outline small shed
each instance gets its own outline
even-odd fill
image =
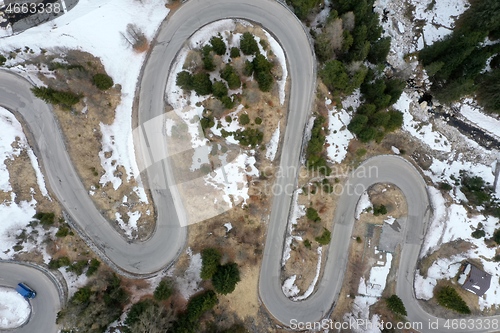
[[[460,273],[458,281],[464,289],[469,291],[479,296],[482,296],[489,289],[491,281],[491,275],[487,273],[473,265],[467,262],[462,265],[460,269]]]

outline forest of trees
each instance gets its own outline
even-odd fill
[[[384,71],[386,64],[386,60],[390,47],[390,37],[381,37],[382,29],[379,23],[378,14],[372,10],[374,4],[374,0],[339,0],[332,4],[333,8],[322,30],[318,33],[313,33],[315,40],[315,52],[321,64],[319,75],[323,82],[336,98],[353,94],[356,89],[361,88],[362,98],[362,104],[357,110],[348,128],[352,132],[363,142],[369,142],[373,140],[380,142],[386,134],[400,128],[403,122],[402,113],[390,108],[399,98],[406,84],[402,79],[385,77]]]
[[[444,103],[448,103],[459,100],[461,97],[476,94],[479,103],[489,112],[500,113],[500,44],[496,43],[500,38],[500,1],[483,1],[473,0],[470,7],[457,21],[453,33],[429,46],[419,51],[419,57],[427,72],[432,82],[432,91],[438,100]],[[489,62],[490,71],[485,71]]]

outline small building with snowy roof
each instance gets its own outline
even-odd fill
[[[458,279],[458,283],[465,289],[479,296],[482,296],[489,289],[491,281],[491,275],[487,273],[473,265],[467,262],[461,266],[460,270],[460,274]]]

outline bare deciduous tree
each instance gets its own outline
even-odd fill
[[[146,37],[142,31],[137,25],[133,24],[128,24],[125,33],[121,33],[122,37],[132,46],[134,50],[139,51],[141,52],[146,50],[148,45],[148,41]]]
[[[175,319],[175,314],[173,309],[164,307],[160,305],[161,306],[150,306],[139,316],[138,321],[129,327],[132,332],[139,333],[162,333],[169,332]]]

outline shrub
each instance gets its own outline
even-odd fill
[[[318,243],[322,245],[326,245],[330,243],[331,237],[331,232],[325,228],[324,229],[323,234],[320,236],[315,238],[315,239]]]
[[[142,314],[149,308],[157,306],[152,300],[148,299],[147,300],[136,302],[138,303],[133,304],[129,311],[125,320],[125,325],[130,326],[137,322]]]
[[[234,107],[234,101],[231,97],[227,96],[223,96],[220,100],[222,103],[225,109],[230,109]]]
[[[250,119],[248,115],[249,114],[241,114],[239,117],[239,121],[240,125],[243,125],[244,126],[250,123]]]
[[[113,79],[109,76],[106,74],[102,73],[98,73],[93,76],[92,81],[95,86],[99,89],[104,91],[110,88],[114,85]]]
[[[306,215],[308,219],[314,222],[318,222],[322,220],[321,219],[317,211],[312,207],[308,207],[306,211]]]
[[[220,293],[225,295],[233,292],[237,284],[240,280],[240,273],[238,267],[236,263],[230,263],[223,265],[219,266],[216,271],[212,277],[212,283],[216,292]]]
[[[154,292],[154,297],[157,301],[161,301],[166,300],[173,294],[173,290],[171,282],[167,280],[161,280]]]
[[[493,239],[496,243],[500,245],[500,229],[496,229],[493,235]]]
[[[214,70],[215,68],[215,66],[212,53],[211,54],[212,48],[212,47],[208,45],[205,45],[202,49],[202,56],[203,66],[205,70],[210,71]]]
[[[218,55],[223,55],[225,54],[227,49],[226,46],[226,45],[222,38],[220,36],[218,37],[213,37],[210,39],[210,43],[212,46],[214,52]]]
[[[66,225],[62,225],[64,226],[59,227],[58,231],[56,232],[55,236],[61,238],[66,237],[69,233],[69,229]]]
[[[403,303],[401,299],[396,295],[393,295],[386,299],[386,303],[389,309],[393,312],[400,315],[406,316],[407,312]]]
[[[303,242],[304,246],[309,249],[311,249],[312,244],[311,243],[308,239],[305,239]]]
[[[368,61],[369,61],[373,64],[380,64],[385,62],[390,49],[391,41],[390,37],[384,37],[372,43],[370,50],[367,57]]]
[[[224,79],[228,84],[229,89],[233,89],[232,90],[240,88],[241,84],[241,81],[238,75],[234,69],[231,65],[226,65],[223,70],[221,70],[220,74],[222,79]]]
[[[259,125],[262,124],[262,119],[260,117],[256,117],[255,120],[255,124]]]
[[[261,143],[263,139],[263,132],[255,128],[247,128],[243,131],[240,129],[233,133],[233,138],[234,136],[235,140],[239,141],[240,145],[254,147]]]
[[[32,217],[38,219],[43,226],[49,226],[54,224],[54,221],[55,215],[53,212],[47,213],[42,212],[38,212]]]
[[[270,91],[271,88],[274,81],[274,79],[270,71],[274,65],[266,59],[262,54],[258,54],[252,62],[252,68],[255,73],[255,78],[261,91],[266,92]]]
[[[208,129],[206,128],[211,128],[215,125],[215,121],[214,121],[213,117],[202,117],[200,120],[200,124],[203,130]]]
[[[212,93],[212,83],[210,79],[210,77],[208,73],[198,73],[194,75],[193,76],[193,88],[198,95],[203,96]]]
[[[288,0],[290,1],[286,1],[291,4],[297,17],[302,20],[306,19],[308,14],[310,13],[313,8],[319,4],[319,0]]]
[[[439,289],[436,294],[437,303],[442,306],[463,314],[470,314],[471,312],[469,308],[465,302],[454,288],[450,286],[446,286]]]
[[[80,95],[77,95],[69,91],[58,91],[52,88],[44,87],[35,87],[31,89],[35,96],[43,100],[48,103],[59,105],[64,108],[68,109],[72,106],[78,103],[81,97]]]
[[[66,270],[70,272],[72,272],[79,276],[79,275],[83,274],[83,270],[87,267],[88,263],[88,261],[86,260],[80,260],[70,265]]]
[[[211,289],[207,291],[192,297],[189,301],[187,307],[186,312],[186,316],[189,321],[193,322],[197,322],[199,318],[205,312],[211,309],[216,305],[218,301],[217,296]]]
[[[94,258],[92,258],[89,264],[89,266],[86,273],[86,276],[89,277],[95,274],[97,271],[101,263],[100,262],[100,261]]]
[[[70,261],[68,257],[61,257],[57,259],[51,259],[48,265],[49,268],[52,269],[57,269],[61,267],[69,266],[70,265]]]
[[[184,71],[180,71],[182,72],[177,73],[176,80],[176,85],[180,87],[185,90],[189,90],[188,91],[193,89],[193,77],[190,72]]]
[[[232,47],[230,51],[230,56],[231,58],[235,58],[240,57],[240,49],[236,47]]]
[[[485,236],[485,231],[481,229],[477,229],[471,233],[471,236],[477,239],[481,238]]]
[[[403,123],[403,116],[402,112],[394,110],[389,110],[388,112],[390,116],[390,117],[386,126],[385,127],[386,132],[391,132],[401,128],[401,127]]]
[[[215,273],[222,257],[221,253],[217,250],[213,248],[208,248],[203,250],[201,254],[202,260],[202,266],[200,274],[200,277],[205,280],[211,279]]]
[[[0,56],[0,66],[3,66],[7,60],[5,56],[1,55]]]
[[[247,32],[244,32],[240,38],[240,48],[242,52],[246,55],[253,55],[259,52],[259,51],[258,45],[254,37],[251,33]]]
[[[387,209],[385,205],[374,205],[373,208],[373,215],[377,216],[382,215],[388,214],[387,213]]]
[[[88,302],[89,301],[92,294],[91,288],[87,286],[81,288],[77,290],[71,299],[71,302],[75,304],[84,304]]]
[[[439,185],[439,189],[446,191],[448,191],[452,190],[453,187],[449,184],[445,182],[440,182]]]
[[[253,63],[246,59],[243,71],[243,74],[248,77],[252,76],[254,71],[253,64]]]
[[[226,84],[220,81],[217,81],[212,84],[213,95],[216,97],[220,99],[221,98],[224,96],[227,96],[228,92],[228,88],[227,88]]]

